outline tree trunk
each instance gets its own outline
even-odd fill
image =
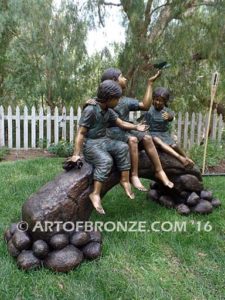
[[[41,222],[42,224],[47,221],[59,221],[64,223],[69,221],[74,222],[82,220],[88,220],[93,209],[92,205],[89,199],[89,195],[92,189],[92,166],[85,162],[81,170],[74,170],[62,173],[52,181],[43,186],[39,191],[31,196],[24,204],[22,208],[22,220],[28,222],[30,231],[34,228],[36,222]],[[183,186],[179,179],[182,175],[187,174],[193,175],[196,185],[199,185],[198,189],[202,189],[201,175],[198,169],[194,168],[184,168],[179,161],[164,153],[160,153],[160,157],[164,169],[171,181],[173,181],[177,187],[178,190],[182,190]],[[139,171],[140,178],[141,177],[155,180],[153,166],[143,150],[140,154]],[[105,183],[102,192],[102,197],[114,186],[119,183],[119,173],[114,169]],[[52,232],[48,231],[44,232],[37,230],[34,232],[30,232],[34,240],[37,239],[41,239],[48,240],[56,231],[56,225]],[[177,193],[177,189],[173,189],[175,194]]]

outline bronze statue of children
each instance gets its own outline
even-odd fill
[[[93,176],[94,182],[94,188],[89,197],[96,210],[101,214],[105,214],[104,210],[101,204],[101,200],[100,195],[103,183],[108,177],[113,165],[113,160],[115,161],[117,168],[121,173],[120,183],[129,197],[133,199],[134,195],[131,190],[129,179],[130,161],[128,145],[122,141],[113,140],[106,136],[106,129],[110,122],[114,122],[118,126],[126,130],[136,129],[134,130],[146,131],[148,126],[140,124],[136,125],[122,121],[114,111],[112,108],[116,106],[122,94],[122,89],[117,83],[111,80],[106,80],[99,86],[95,105],[87,105],[83,111],[79,123],[79,127],[75,142],[74,154],[71,159],[74,163],[79,160],[82,153],[82,147],[85,160],[94,166],[94,172]]]
[[[155,168],[155,177],[161,181],[166,186],[173,189],[173,183],[169,180],[167,176],[163,170],[159,157],[151,136],[147,133],[143,132],[139,132],[135,130],[127,131],[124,130],[115,126],[117,124],[112,124],[110,128],[107,131],[107,135],[111,138],[125,142],[127,142],[129,146],[131,158],[131,182],[134,187],[140,189],[138,190],[146,191],[145,187],[142,185],[138,176],[138,142],[145,151],[147,155],[152,162]],[[129,112],[132,111],[144,110],[146,111],[150,108],[152,101],[152,87],[153,83],[160,74],[160,71],[156,75],[148,79],[148,83],[143,101],[138,101],[137,99],[125,97],[121,97],[116,107],[114,107],[114,111],[118,114],[121,119],[125,121],[129,121]],[[103,74],[101,80],[102,82],[109,79],[113,80],[118,83],[122,89],[126,88],[127,79],[122,75],[122,72],[118,69],[112,68],[108,68]]]
[[[166,152],[174,156],[179,160],[185,165],[193,165],[193,162],[176,143],[172,138],[169,131],[169,123],[173,120],[174,116],[174,112],[167,107],[167,104],[169,100],[170,96],[168,89],[163,87],[159,87],[154,90],[153,95],[153,104],[150,108],[148,112],[145,113],[143,117],[146,122],[149,126],[149,131],[156,145],[160,147]]]

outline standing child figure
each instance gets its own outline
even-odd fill
[[[166,152],[174,156],[185,165],[193,165],[194,163],[176,143],[172,138],[169,131],[170,122],[174,120],[174,112],[166,106],[170,96],[168,89],[163,87],[159,87],[154,90],[153,95],[153,104],[150,108],[149,111],[144,114],[144,119],[149,126],[149,131],[156,145]]]

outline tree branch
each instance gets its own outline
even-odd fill
[[[123,7],[123,9],[126,14],[129,21],[131,22],[131,16],[129,8],[130,8],[131,4],[131,0],[121,0],[121,4]]]
[[[183,14],[184,17],[192,16],[191,15],[196,8],[203,6],[215,6],[216,4],[215,0],[207,0],[203,1],[200,3],[199,4],[197,0],[193,0],[191,1],[185,5],[183,6],[187,9],[186,10]]]
[[[115,6],[119,7],[117,6],[122,6],[122,4],[120,3],[116,4],[111,2],[107,2],[103,1],[102,4],[105,5]]]
[[[148,25],[150,24],[151,20],[151,11],[153,0],[148,0],[145,11],[145,15],[144,26],[145,31],[147,32]]]
[[[105,24],[104,23],[101,13],[101,8],[99,3],[98,5],[98,11],[99,21],[102,27],[104,27]]]
[[[150,43],[153,43],[155,39],[162,35],[162,34],[169,23],[172,20],[182,16],[186,17],[197,7],[205,5],[216,5],[216,4],[215,0],[202,0],[200,4],[198,0],[192,0],[187,2],[180,5],[184,8],[179,11],[174,11],[173,8],[173,3],[167,3],[161,6],[162,7],[164,7],[161,11],[159,16],[148,37]],[[160,7],[157,7],[155,10],[159,9]],[[154,13],[154,9],[151,13],[152,14]]]
[[[152,30],[149,35],[149,42],[151,43],[161,35],[170,21],[175,17],[172,10],[171,5],[167,5],[169,6],[166,6],[162,9],[158,18]]]
[[[151,16],[158,10],[164,7],[169,5],[171,3],[168,2],[164,4],[157,7],[151,11]]]

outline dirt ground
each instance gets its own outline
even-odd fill
[[[55,155],[50,153],[46,150],[40,149],[31,149],[27,150],[10,150],[10,153],[5,157],[4,161],[13,161],[25,159],[33,159],[39,157],[55,157]]]
[[[209,167],[208,170],[209,173],[225,173],[225,160],[222,160],[218,166],[213,167]]]
[[[40,149],[31,149],[27,150],[10,150],[10,153],[5,157],[4,161],[14,161],[24,159],[31,159],[39,157],[55,157],[55,155],[50,153],[46,150]],[[209,167],[206,173],[225,173],[225,160],[222,160],[218,166],[213,167]]]

